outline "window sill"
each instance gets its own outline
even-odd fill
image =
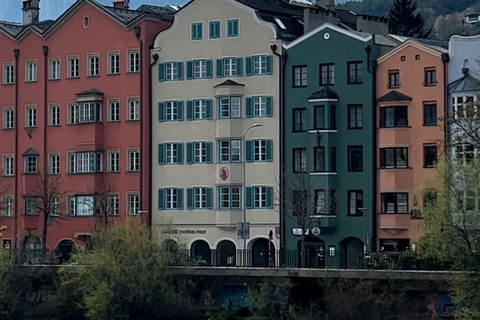
[[[140,173],[140,170],[136,171],[127,171],[124,173],[131,174],[136,174]]]
[[[378,127],[381,129],[409,129],[413,127],[410,126],[397,126],[393,127]]]
[[[312,214],[314,215],[310,215],[309,217],[315,219],[315,218],[318,219],[326,219],[324,218],[337,219],[338,217],[338,215],[336,214]]]
[[[331,83],[327,84],[324,84],[320,83],[319,86],[332,86],[336,85],[333,83],[329,84]]]
[[[309,133],[336,133],[339,131],[336,129],[313,129],[309,130]]]
[[[315,175],[320,175],[318,176],[327,175],[325,176],[332,175],[336,175],[339,173],[337,172],[331,172],[325,171],[319,172],[321,171],[316,171],[314,172],[310,172],[310,175],[314,176]]]
[[[102,120],[97,122],[93,122],[77,123],[68,123],[67,126],[77,126],[88,125],[92,125],[103,124]]]
[[[99,75],[88,75],[87,78],[98,78],[101,76]]]
[[[14,175],[2,175],[3,178],[14,178]]]
[[[140,70],[136,71],[127,71],[126,74],[139,74],[140,72]],[[168,81],[175,81],[173,80],[165,80]]]
[[[119,72],[117,73],[107,73],[107,76],[119,76],[122,74]]]
[[[362,127],[348,127],[347,130],[361,130],[364,128]]]
[[[46,127],[51,128],[59,128],[62,126],[60,125],[49,125]]]
[[[61,80],[61,78],[57,78],[59,79],[48,79],[48,81],[51,81],[56,82]]]
[[[389,86],[386,88],[391,89],[399,89],[400,88],[400,84],[399,86]]]
[[[9,131],[13,131],[16,129],[12,128],[2,128],[2,130]]]
[[[363,172],[363,168],[362,170],[354,170],[348,169],[347,172],[353,172],[351,173],[356,172]]]
[[[433,87],[437,86],[437,83],[433,84],[424,84],[424,87]]]
[[[140,119],[136,120],[131,120],[129,119],[124,122],[140,122]]]
[[[99,171],[101,172],[87,172],[75,173],[69,172],[66,174],[71,175],[82,175],[97,174],[101,174],[104,172]]]
[[[406,212],[404,213],[397,213],[399,212],[389,213],[380,212],[377,214],[388,215],[406,215],[410,214]]]
[[[32,80],[34,81],[25,81],[25,84],[33,84],[39,82],[36,80]]]
[[[364,215],[362,214],[354,214],[356,215],[352,214],[347,214],[348,217],[364,217]]]
[[[35,175],[39,172],[23,172],[22,175]]]
[[[436,127],[437,125],[437,123],[433,123],[431,124],[423,124],[423,126],[428,127]]]
[[[108,171],[105,173],[110,174],[120,174],[120,171]]]
[[[347,85],[354,85],[363,84],[363,82],[347,82]]]
[[[112,121],[108,120],[110,121],[106,121],[107,123],[112,124],[119,124],[120,122],[120,120],[116,121]]]
[[[11,86],[15,85],[15,83],[2,83],[3,86]]]
[[[426,169],[430,169],[435,168],[435,165],[431,165],[430,167],[430,165],[426,166],[424,164],[423,168]]]
[[[388,167],[380,167],[377,169],[382,170],[403,170],[412,169],[412,167],[390,167],[392,168]]]
[[[297,86],[293,85],[292,88],[307,88],[307,85],[303,85]]]
[[[70,80],[80,79],[80,77],[78,76],[76,77],[68,77],[65,79]]]

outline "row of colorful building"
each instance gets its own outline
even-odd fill
[[[422,208],[435,198],[423,185],[449,140],[444,120],[469,101],[476,101],[475,90],[480,89],[478,57],[473,53],[480,47],[480,37],[453,37],[449,43],[410,39],[388,34],[387,19],[336,9],[331,0],[312,3],[302,0],[193,0],[181,8],[144,5],[135,10],[129,9],[129,0],[114,0],[112,8],[90,0],[78,0],[56,20],[39,20],[39,0],[23,0],[24,23],[0,22],[0,63],[2,67],[0,153],[2,157],[3,186],[0,236],[3,246],[38,251],[46,230],[46,248],[68,251],[74,244],[85,245],[100,220],[109,224],[134,214],[157,232],[160,240],[168,232],[170,240],[210,263],[211,252],[216,249],[219,265],[236,264],[236,250],[249,250],[255,262],[269,249],[298,251],[304,238],[309,266],[318,266],[318,255],[338,256],[344,265],[363,250],[413,251],[420,235],[419,220]],[[58,184],[59,196],[54,196],[47,220],[39,211],[39,178],[46,169]],[[454,146],[465,158],[474,152],[469,145]]]

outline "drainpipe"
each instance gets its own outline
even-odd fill
[[[44,110],[43,133],[43,176],[43,197],[45,197],[45,193],[49,192],[48,187],[47,172],[48,174],[47,141],[47,131],[48,99],[47,95],[48,91],[47,89],[48,75],[48,58],[49,46],[43,46],[44,62]],[[47,212],[43,212],[43,222],[42,245],[45,253],[47,249],[47,234],[48,228],[49,210],[45,211]],[[50,201],[50,199],[47,200]]]
[[[280,205],[280,252],[285,249],[285,240],[286,232],[284,200],[284,195],[283,193],[285,189],[284,185],[285,181],[285,154],[284,150],[285,136],[285,83],[284,79],[285,69],[288,53],[280,46],[281,53],[276,53],[277,45],[273,43],[270,47],[274,55],[279,56],[279,86],[280,90],[279,105],[279,116],[280,138],[279,148],[280,160],[280,187],[279,185]],[[282,265],[285,257],[281,254],[280,256]]]
[[[18,159],[19,161],[18,152],[18,131],[19,129],[18,112],[19,82],[18,75],[20,49],[14,49],[15,67],[15,89],[14,122],[14,208],[15,212],[14,217],[14,248],[17,249],[18,247],[18,215],[20,214],[18,210],[19,206],[18,195],[18,181],[19,177],[18,172]]]
[[[152,73],[153,75],[152,69],[156,64],[159,58],[159,54],[152,54],[153,61],[150,65],[149,70],[149,104],[148,113],[150,122],[149,127],[152,122],[152,111],[153,95],[152,86],[153,80]],[[153,139],[152,137],[154,133],[150,132],[148,141],[150,146],[149,159],[149,171],[147,172],[152,172],[152,167],[153,163],[152,158],[152,143]],[[153,225],[152,224],[152,201],[148,201],[148,214],[149,226]],[[151,173],[149,176],[149,193],[152,194],[152,190],[153,176]],[[153,49],[152,45],[149,49]]]
[[[443,83],[444,93],[444,149],[443,151],[444,155],[449,154],[450,140],[450,131],[448,107],[448,67],[447,67],[449,60],[449,56],[447,53],[443,53],[441,56],[443,64],[443,77],[444,85]]]

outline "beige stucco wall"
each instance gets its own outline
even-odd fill
[[[153,180],[152,189],[152,208],[153,224],[158,227],[167,221],[171,221],[173,229],[191,231],[173,237],[188,248],[197,239],[206,240],[210,245],[211,249],[215,249],[218,242],[227,239],[234,241],[238,249],[243,249],[243,240],[237,240],[235,227],[237,222],[242,221],[242,210],[217,210],[216,186],[227,184],[242,184],[242,164],[218,163],[216,139],[232,137],[240,139],[245,128],[254,123],[261,123],[263,127],[254,128],[248,132],[247,139],[262,138],[273,140],[273,161],[261,163],[246,163],[246,186],[259,185],[268,185],[278,189],[279,165],[279,61],[270,48],[271,44],[276,42],[275,29],[271,25],[259,20],[251,9],[232,0],[200,0],[189,5],[177,14],[173,26],[168,30],[158,35],[151,53],[159,55],[159,59],[153,70],[152,132],[153,136],[152,146],[153,150],[152,169]],[[216,77],[216,59],[223,57],[242,57],[251,56],[257,54],[273,55],[273,75],[233,77],[229,78],[245,85],[243,90],[241,119],[218,119],[215,95],[220,93],[214,86],[228,79]],[[174,211],[158,210],[158,189],[170,186],[184,188],[184,208],[186,208],[186,188],[194,186],[204,186],[213,188],[213,210],[185,210]],[[212,164],[158,165],[158,143],[173,142],[209,141],[213,143]],[[186,101],[199,98],[212,99],[212,120],[169,122],[158,122],[158,102],[173,99]],[[158,64],[167,61],[184,61],[203,58],[213,60],[213,78],[207,79],[158,82]],[[269,230],[273,231],[275,245],[278,249],[279,238],[275,236],[275,229],[279,224],[279,209],[253,210],[248,209],[247,219],[251,224],[250,248],[253,239],[259,237],[266,238]],[[263,118],[245,118],[245,97],[265,94],[273,97],[273,117]],[[239,38],[226,38],[226,19],[239,18]],[[190,41],[190,23],[203,21],[203,41]],[[208,24],[209,20],[221,20],[221,39],[208,39]],[[218,173],[223,166],[229,170],[229,179],[222,181]],[[243,64],[243,74],[245,74],[245,58]],[[194,234],[190,234],[192,230],[200,230]]]

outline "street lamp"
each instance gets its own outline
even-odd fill
[[[260,127],[263,125],[258,123],[254,123],[246,128],[244,131],[243,136],[244,155],[242,163],[242,167],[243,189],[243,227],[242,234],[243,238],[244,260],[244,266],[246,266],[247,259],[246,256],[247,245],[246,247],[247,240],[246,235],[247,229],[246,220],[246,136],[249,130],[256,127]]]

